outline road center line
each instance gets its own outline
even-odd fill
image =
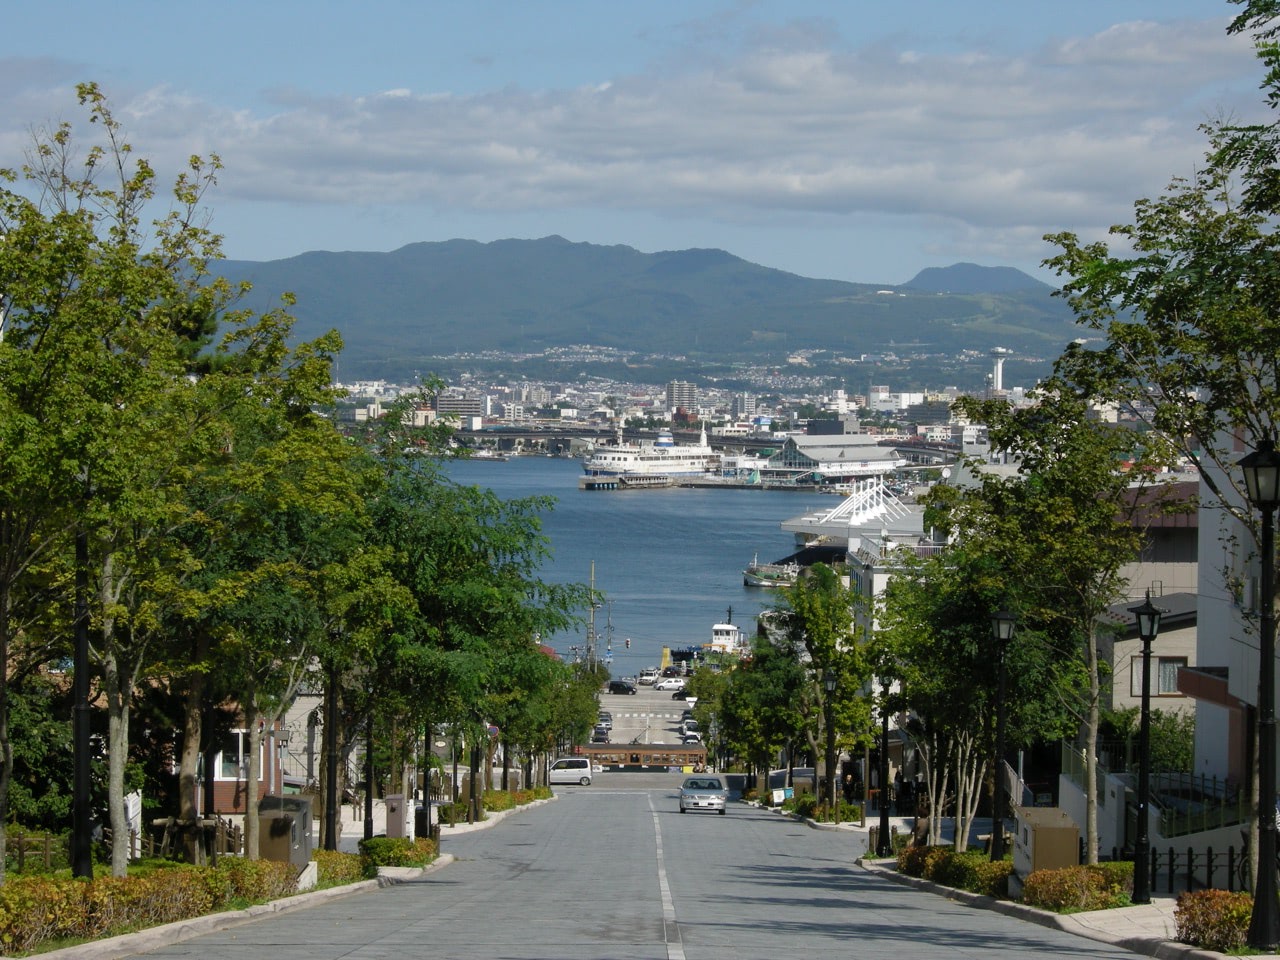
[[[666,872],[662,835],[658,813],[653,803],[652,793],[648,798],[655,829],[658,878],[662,902],[664,935],[668,960],[685,960],[684,952],[674,905]]]

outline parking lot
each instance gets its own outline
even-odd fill
[[[680,727],[684,712],[688,707],[686,700],[672,699],[672,691],[657,691],[652,686],[638,685],[636,694],[611,694],[603,691],[599,696],[600,710],[611,712],[613,727],[610,733],[610,743],[681,743]]]

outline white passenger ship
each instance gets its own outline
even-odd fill
[[[622,478],[655,477],[684,478],[718,473],[720,456],[709,446],[704,426],[698,444],[676,444],[670,430],[662,429],[655,440],[636,443],[622,442],[620,430],[615,443],[595,447],[583,461],[584,474],[589,477],[617,477]]]

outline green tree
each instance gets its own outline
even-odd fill
[[[1003,605],[1017,612],[1024,628],[1040,635],[1059,656],[1077,659],[1086,682],[1076,706],[1086,758],[1086,851],[1091,863],[1098,857],[1096,755],[1105,666],[1099,659],[1099,622],[1108,607],[1128,594],[1122,569],[1138,557],[1144,533],[1136,526],[1140,507],[1160,507],[1159,499],[1146,500],[1141,494],[1159,467],[1169,464],[1171,453],[1159,434],[1122,430],[1091,417],[1092,392],[1058,376],[1043,385],[1031,406],[1015,409],[1001,402],[966,398],[957,403],[965,414],[987,424],[992,448],[1015,456],[1018,470],[1014,476],[998,475],[975,465],[981,484],[972,488],[937,488],[931,503],[934,517],[950,537],[972,546],[984,560],[987,610],[973,612],[985,629],[986,618]]]
[[[829,714],[837,749],[865,740],[871,728],[871,700],[865,696],[872,674],[865,635],[855,613],[862,601],[859,595],[847,586],[838,572],[826,564],[818,563],[807,568],[796,584],[783,592],[782,602],[774,612],[774,620],[793,649],[804,651],[811,673],[808,693],[798,704],[811,721],[804,732],[814,757],[825,756],[822,734]],[[835,676],[836,684],[830,705],[823,681],[829,671]],[[826,775],[833,791],[837,780],[837,770],[826,770]]]

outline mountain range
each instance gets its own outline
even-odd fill
[[[275,261],[222,261],[214,266],[224,277],[253,283],[244,305],[259,311],[276,305],[284,292],[295,294],[296,337],[306,340],[334,327],[344,336],[343,367],[346,377],[402,380],[410,371],[436,369],[438,358],[489,353],[534,354],[578,344],[724,364],[777,364],[794,355],[818,351],[855,359],[868,354],[944,356],[1003,347],[1028,358],[1053,358],[1078,333],[1069,310],[1050,286],[1015,269],[964,264],[923,270],[907,285],[875,285],[809,278],[754,264],[719,249],[699,249],[646,253],[627,247],[579,243],[555,236],[532,240],[422,242],[390,252],[311,252]]]

